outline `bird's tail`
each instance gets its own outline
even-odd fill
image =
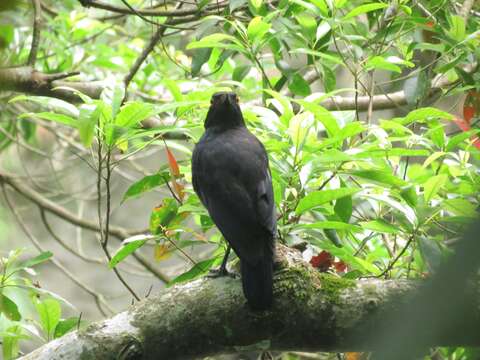
[[[272,257],[268,255],[264,257],[254,265],[248,263],[247,261],[241,260],[241,271],[243,291],[249,305],[252,310],[265,310],[271,307],[273,295],[273,261]]]

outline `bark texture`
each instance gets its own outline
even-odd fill
[[[57,89],[60,87],[67,87],[78,91],[94,99],[98,99],[106,84],[99,81],[86,81],[82,82],[68,81],[60,80],[72,76],[77,75],[77,73],[63,73],[47,74],[40,72],[29,66],[17,67],[0,69],[0,91],[13,91],[21,93],[58,98],[72,102],[79,102],[80,98],[72,91],[64,89]]]
[[[81,99],[72,91],[65,89],[56,89],[59,87],[67,87],[78,91],[94,99],[98,99],[106,84],[101,81],[62,81],[62,79],[78,74],[72,73],[46,74],[35,70],[29,66],[24,67],[4,68],[0,70],[0,92],[5,91],[13,91],[21,93],[51,97],[62,99],[71,102],[79,102]],[[380,110],[396,108],[407,104],[407,100],[404,91],[398,91],[394,92],[371,96],[360,96],[356,98],[352,96],[333,96],[324,100],[319,104],[328,110],[349,110],[366,111],[372,104],[372,110]],[[445,76],[438,76],[433,81],[433,85],[427,97],[430,103],[436,102],[441,94],[440,88],[451,84]],[[469,73],[475,72],[478,66],[475,64],[467,66],[464,70]]]
[[[274,307],[268,312],[253,312],[249,310],[243,297],[240,280],[231,278],[199,279],[189,283],[175,286],[154,297],[146,299],[110,319],[90,325],[86,329],[71,333],[47,344],[22,358],[26,360],[89,359],[183,359],[203,357],[215,354],[257,350],[334,351],[349,351],[368,350],[379,329],[385,329],[384,319],[388,319],[406,304],[420,284],[414,281],[369,279],[357,281],[345,280],[333,275],[320,273],[303,262],[296,252],[282,248],[282,263],[274,278]],[[480,345],[480,339],[475,335],[453,329],[435,339],[435,345]],[[480,329],[480,310],[478,304],[478,292],[472,291],[467,300],[469,316],[466,320]]]

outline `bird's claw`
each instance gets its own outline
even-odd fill
[[[209,274],[206,275],[207,278],[216,278],[221,277],[228,276],[235,279],[237,276],[237,274],[232,272],[230,272],[225,268],[219,268],[217,269],[211,269],[209,270]]]

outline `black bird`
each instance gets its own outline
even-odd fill
[[[226,264],[231,245],[240,260],[243,291],[252,310],[263,310],[271,307],[272,297],[274,243],[276,231],[276,221],[271,174],[269,168],[268,159],[264,146],[246,127],[236,94],[232,92],[218,92],[211,97],[211,104],[204,124],[205,133],[195,147],[192,160],[192,179],[194,189],[229,245],[226,254],[219,271],[226,275]]]

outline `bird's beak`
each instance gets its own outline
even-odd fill
[[[236,96],[232,96],[226,95],[227,97],[228,104],[233,106],[238,104],[238,101]]]
[[[230,101],[229,96],[226,94],[222,94],[221,97],[220,102],[221,104],[228,103],[229,105]]]

